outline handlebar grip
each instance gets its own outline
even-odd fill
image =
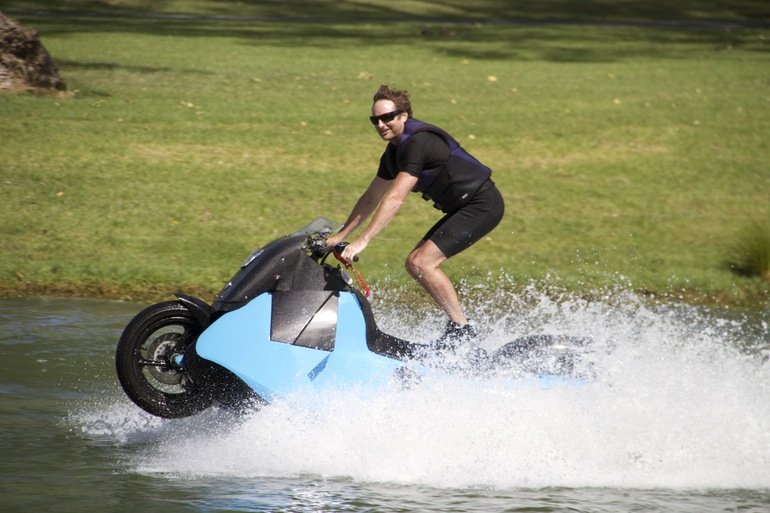
[[[349,245],[351,243],[347,242],[339,242],[341,243],[337,243],[334,247],[334,250],[340,255],[345,248],[345,247]],[[359,259],[358,255],[355,255],[352,260],[353,262],[357,262],[360,260]]]

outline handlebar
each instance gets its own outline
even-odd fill
[[[325,237],[320,236],[318,237],[312,237],[309,241],[309,247],[313,253],[319,256],[323,261],[330,252],[341,263],[343,267],[354,275],[362,291],[368,299],[371,295],[371,289],[366,282],[358,270],[353,267],[353,263],[360,261],[357,255],[353,257],[352,262],[342,256],[342,253],[349,242],[341,242],[331,247],[327,246]]]
[[[348,260],[341,257],[345,247],[351,243],[345,241],[338,243],[333,246],[327,246],[326,239],[323,234],[315,234],[309,238],[307,247],[312,253],[318,257],[324,257],[331,253],[341,262]],[[359,257],[355,255],[351,262],[359,262]]]
[[[342,262],[343,260],[347,260],[342,257],[342,253],[344,250],[350,243],[344,241],[337,244],[333,247],[334,254],[336,258]],[[358,263],[359,259],[358,255],[355,255],[351,261]]]

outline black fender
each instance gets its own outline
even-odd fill
[[[176,296],[180,303],[188,309],[192,313],[196,320],[200,325],[201,329],[207,328],[211,323],[212,314],[210,305],[209,305],[204,301],[196,297],[184,294],[177,293]]]
[[[502,346],[492,353],[492,358],[496,365],[504,365],[517,364],[526,370],[538,374],[567,375],[575,375],[576,367],[581,354],[591,342],[591,338],[566,335],[537,334],[520,337]]]

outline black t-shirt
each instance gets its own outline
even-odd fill
[[[398,145],[388,144],[380,160],[377,176],[386,180],[393,180],[399,172],[404,171],[414,176],[418,176],[422,170],[436,168],[444,165],[450,158],[449,146],[442,137],[434,133],[425,131],[413,134],[405,143]]]

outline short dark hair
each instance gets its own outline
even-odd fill
[[[391,88],[387,85],[381,85],[373,97],[373,104],[380,100],[390,100],[396,105],[397,109],[407,113],[410,118],[412,117],[412,108],[408,91]]]

